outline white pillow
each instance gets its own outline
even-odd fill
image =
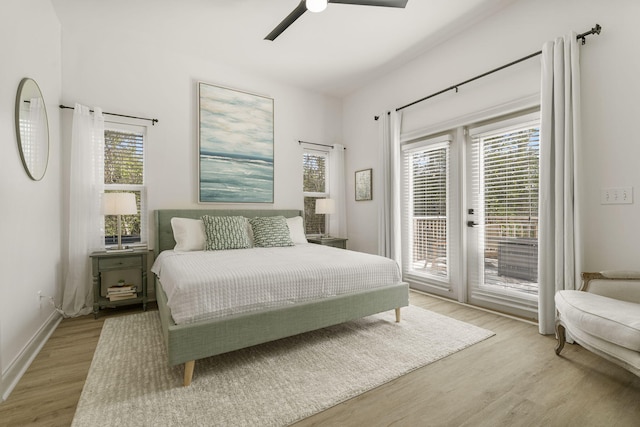
[[[172,225],[174,240],[177,242],[173,250],[178,252],[197,251],[203,251],[205,247],[206,236],[204,224],[201,219],[194,219],[173,217],[171,220],[171,227]]]
[[[286,219],[287,225],[289,229],[291,239],[294,244],[304,244],[308,243],[305,235],[303,218],[300,216],[295,217]]]

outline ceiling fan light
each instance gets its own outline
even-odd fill
[[[306,8],[311,12],[321,12],[325,10],[327,6],[328,1],[326,0],[306,0]]]

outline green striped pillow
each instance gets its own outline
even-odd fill
[[[206,215],[202,217],[205,228],[205,250],[209,251],[218,250],[247,248],[251,247],[251,243],[248,232],[246,218],[239,216],[212,216]]]
[[[272,247],[293,246],[294,244],[291,238],[289,229],[286,220],[285,216],[273,216],[269,217],[256,217],[249,220],[252,228],[254,240],[254,245],[257,247]]]

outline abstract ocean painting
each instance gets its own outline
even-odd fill
[[[273,99],[240,91],[198,82],[199,100],[199,202],[240,203],[274,203],[274,150]]]

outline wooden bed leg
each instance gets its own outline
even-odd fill
[[[194,369],[195,364],[195,360],[191,360],[191,361],[186,362],[184,366],[184,384],[183,384],[185,387],[190,385],[192,380]]]
[[[396,322],[399,323],[401,319],[401,313],[400,308],[396,308],[395,311],[396,318]]]
[[[555,350],[556,355],[560,355],[560,353],[562,350],[564,346],[566,339],[565,327],[562,325],[558,323],[557,325],[556,323],[556,332],[558,341],[556,345]]]

